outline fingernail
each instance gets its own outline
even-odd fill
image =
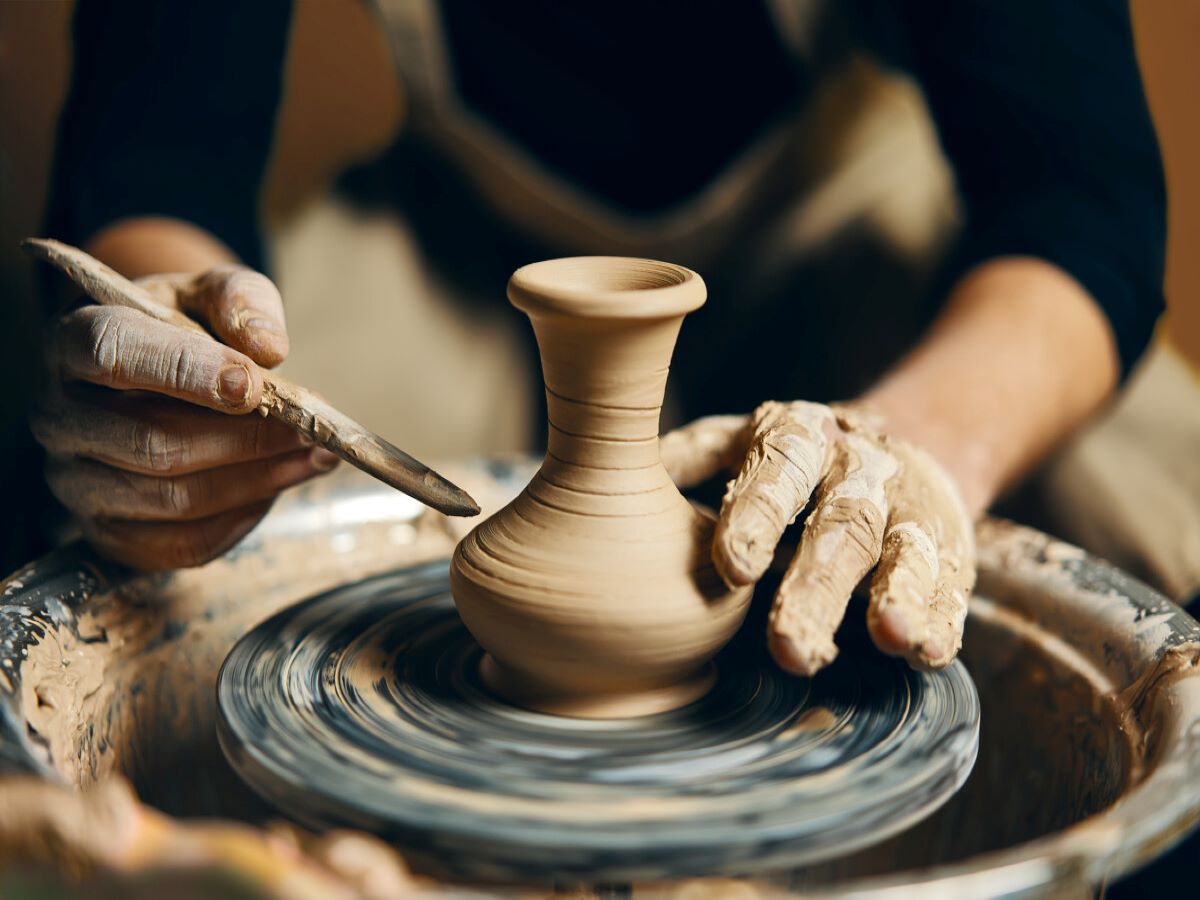
[[[771,631],[768,636],[768,644],[771,655],[779,666],[791,674],[811,677],[831,662],[837,656],[837,647],[829,641],[824,647],[811,647],[803,648],[791,638]]]
[[[943,668],[949,665],[957,654],[957,647],[953,647],[950,640],[942,637],[935,637],[928,640],[921,646],[917,660],[923,667],[935,669]]]
[[[891,655],[900,655],[912,649],[917,643],[916,629],[909,616],[893,607],[882,611],[870,621],[872,637],[880,650]]]
[[[218,376],[218,396],[225,402],[231,405],[243,405],[247,401],[250,391],[251,383],[250,374],[244,365],[234,364],[222,369]]]
[[[242,326],[246,329],[254,329],[278,335],[284,333],[283,331],[275,321],[258,317],[245,320]]]
[[[324,448],[316,447],[310,453],[309,457],[311,465],[319,471],[328,471],[335,467],[339,462],[339,457]]]

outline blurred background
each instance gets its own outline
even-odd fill
[[[422,262],[409,228],[394,215],[358,213],[329,188],[337,172],[382,153],[404,122],[405,100],[382,36],[366,7],[356,0],[298,3],[292,27],[284,100],[263,200],[270,231],[269,254],[287,305],[293,352],[285,371],[299,382],[314,386],[353,416],[428,460],[526,449],[537,419],[535,377],[524,351],[522,325],[503,308],[442,302],[443,284]],[[1200,577],[1200,390],[1200,253],[1200,121],[1195,114],[1200,78],[1194,51],[1200,40],[1200,4],[1137,0],[1132,5],[1143,72],[1164,155],[1170,192],[1170,231],[1167,288],[1169,312],[1154,350],[1111,413],[1060,455],[1039,479],[1044,525],[1132,569],[1181,600],[1192,595]],[[0,569],[7,572],[39,551],[32,511],[41,472],[24,424],[37,369],[39,316],[30,267],[16,246],[21,237],[39,233],[57,116],[69,81],[71,1],[0,3],[0,297],[7,308],[0,340],[0,509]],[[948,183],[943,167],[916,157],[937,155],[912,88],[891,84],[869,92],[886,116],[910,118],[915,148],[907,190],[927,196],[897,195],[877,219],[895,243],[919,243],[937,231]],[[870,132],[865,111],[849,134]],[[840,144],[839,153],[853,157],[854,140]]]

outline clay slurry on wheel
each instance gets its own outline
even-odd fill
[[[237,771],[255,790],[298,819],[315,827],[350,826],[381,834],[424,865],[465,877],[492,879],[578,878],[605,881],[762,872],[839,856],[900,831],[939,807],[966,780],[978,746],[979,700],[961,663],[937,673],[919,673],[852,640],[838,661],[811,681],[779,672],[757,640],[736,641],[718,657],[715,687],[697,702],[669,712],[633,719],[591,720],[551,716],[514,707],[488,693],[477,674],[482,653],[457,616],[448,592],[446,565],[439,562],[370,579],[307,600],[262,623],[236,644],[217,683],[222,746]]]

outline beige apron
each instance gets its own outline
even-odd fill
[[[431,0],[379,0],[375,8],[401,77],[406,102],[401,140],[419,144],[450,166],[505,230],[538,244],[537,255],[629,254],[693,265],[709,282],[709,305],[687,320],[673,364],[672,388],[688,383],[719,392],[722,367],[748,367],[725,351],[748,327],[763,328],[779,346],[754,355],[757,386],[710,403],[730,412],[778,395],[815,395],[762,364],[766,359],[785,374],[793,359],[820,359],[825,368],[854,377],[835,393],[849,395],[913,339],[928,276],[957,228],[952,182],[918,89],[851,53],[821,53],[838,67],[814,73],[814,91],[802,109],[748,148],[694,198],[667,213],[649,218],[626,215],[561,180],[465,106],[455,94],[437,4]],[[474,289],[456,281],[457,254],[446,267],[429,252],[430,235],[411,214],[364,217],[342,203],[326,199],[279,234],[271,250],[288,304],[290,328],[312,327],[326,352],[288,360],[295,377],[325,386],[348,410],[417,453],[457,455],[527,448],[536,435],[540,404],[525,337],[527,325],[506,315],[502,286],[508,270],[494,271]],[[801,1],[772,5],[785,46],[811,71],[811,40],[819,6]],[[804,319],[803,335],[771,327],[780,306],[794,303],[834,320]],[[664,426],[701,413],[669,396]],[[866,339],[836,333],[874,319],[881,308],[884,322]],[[821,269],[833,245],[843,249],[844,263]]]
[[[918,255],[946,231],[952,219],[951,182],[918,94],[901,82],[886,80],[878,70],[847,54],[827,53],[821,57],[838,61],[836,71],[815,72],[820,85],[814,101],[757,140],[695,197],[663,214],[648,217],[623,214],[553,174],[469,108],[457,97],[436,0],[378,0],[377,4],[409,99],[406,127],[452,162],[505,222],[575,253],[617,253],[671,259],[711,259],[748,227],[763,228],[757,211],[786,197],[787,212],[777,225],[792,233],[783,241],[793,250],[816,247],[857,217],[874,216]],[[773,0],[768,6],[784,44],[800,65],[813,66],[812,41],[823,3],[813,0]],[[908,213],[916,203],[925,207],[920,221],[902,224],[884,208],[901,197]]]
[[[753,299],[763,284],[793,284],[816,307],[856,298],[849,319],[886,307],[889,319],[860,341],[865,354],[891,352],[872,344],[879,331],[895,331],[893,345],[914,339],[903,326],[956,227],[954,189],[918,89],[851,53],[841,57],[837,69],[820,73],[816,93],[802,111],[743,153],[700,194],[668,213],[650,219],[623,215],[556,177],[458,101],[450,76],[437,5],[429,0],[379,0],[377,10],[406,90],[406,133],[452,164],[499,220],[559,253],[622,253],[691,262],[710,281],[710,308],[728,300],[722,293],[736,290],[740,305],[724,325],[758,314]],[[288,367],[302,382],[319,384],[348,411],[423,457],[458,457],[528,448],[539,416],[536,377],[522,345],[523,327],[504,316],[502,275],[485,289],[486,302],[463,306],[458,286],[429,261],[404,215],[363,218],[343,204],[328,199],[313,207],[276,240],[275,249],[297,350]],[[1160,342],[1120,403],[1074,442],[1045,472],[1036,495],[1046,505],[1040,524],[1116,561],[1182,600],[1200,589],[1200,490],[1194,482],[1197,428],[1177,410],[1200,409],[1200,387]],[[900,266],[883,274],[867,264],[865,287],[851,271],[833,280],[804,278],[803,261],[824,258],[847,241],[865,243]],[[781,0],[770,5],[785,44],[800,63],[811,62],[819,3]],[[819,351],[820,327],[784,338],[796,355]],[[754,256],[733,281],[721,278],[722,259],[739,249]],[[717,346],[690,350],[712,356],[714,368],[729,364]],[[303,354],[306,332],[323,347],[321,353]],[[688,348],[682,340],[673,368],[686,369]],[[786,395],[787,388],[772,384],[758,400]],[[1175,416],[1159,410],[1169,395]]]

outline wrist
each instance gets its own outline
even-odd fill
[[[971,515],[980,515],[1001,492],[1029,472],[1098,408],[1115,383],[1117,370],[1113,341],[1102,313],[1084,289],[1066,273],[1046,261],[1015,256],[987,261],[966,274],[953,288],[942,311],[921,342],[863,398],[888,419],[888,431],[925,449],[956,479]]]
[[[911,444],[925,451],[936,460],[957,487],[967,511],[973,520],[979,518],[996,498],[1001,488],[1001,478],[995,467],[997,454],[981,442],[965,436],[956,424],[931,414],[885,390],[867,392],[855,405],[867,411],[882,432]]]
[[[114,222],[93,235],[84,248],[89,253],[130,279],[163,273],[199,273],[218,266],[237,262],[237,257],[230,248],[206,230],[182,220],[163,217],[135,217]]]

